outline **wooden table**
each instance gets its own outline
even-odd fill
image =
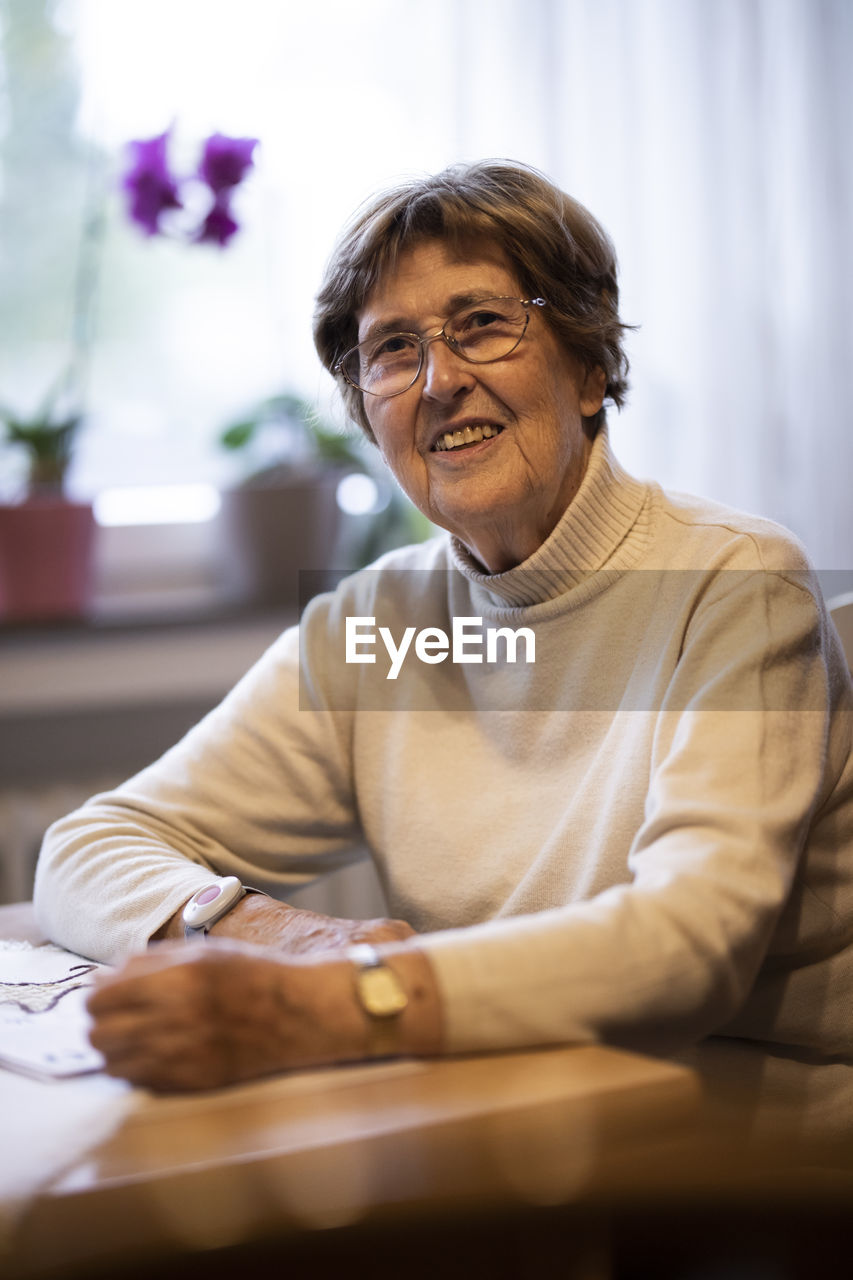
[[[594,1280],[623,1274],[614,1261],[621,1248],[637,1256],[637,1217],[648,1203],[672,1205],[673,1192],[689,1183],[708,1186],[699,1166],[699,1088],[695,1077],[681,1066],[601,1047],[591,1046],[418,1062],[407,1061],[301,1073],[201,1096],[149,1098],[105,1142],[32,1203],[18,1230],[9,1276],[195,1277],[296,1274],[385,1277],[556,1275]],[[0,909],[0,934],[38,939],[28,908]],[[613,1235],[620,1214],[635,1225]],[[658,1256],[657,1277],[669,1275]]]

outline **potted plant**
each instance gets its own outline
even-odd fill
[[[0,405],[0,423],[7,444],[25,452],[27,479],[21,501],[0,505],[0,618],[21,621],[80,616],[90,608],[92,589],[92,557],[95,527],[92,504],[69,500],[63,491],[73,443],[83,418],[70,389],[71,378],[66,374],[32,416],[27,417]]]
[[[0,405],[0,441],[26,454],[27,476],[20,501],[0,506],[0,619],[33,620],[80,615],[89,609],[92,592],[92,558],[95,528],[92,505],[67,499],[63,485],[81,420],[93,335],[94,305],[105,226],[105,188],[101,157],[93,155],[75,283],[70,368],[31,417]],[[240,229],[233,204],[238,191],[252,167],[257,138],[236,138],[217,132],[204,139],[196,170],[181,176],[172,169],[169,154],[171,129],[154,137],[130,141],[121,180],[129,221],[148,238],[165,237],[224,249]]]
[[[226,595],[235,603],[295,608],[311,591],[324,585],[324,576],[313,573],[300,581],[301,570],[347,572],[362,567],[393,546],[419,540],[435,531],[390,479],[375,449],[360,435],[345,435],[323,420],[315,407],[299,396],[288,392],[267,398],[221,430],[220,445],[242,463],[243,479],[221,493],[220,560]]]
[[[341,513],[337,500],[338,485],[345,474],[366,469],[355,442],[324,424],[311,404],[290,392],[267,398],[223,429],[219,440],[224,449],[242,461],[243,479],[221,493],[220,531],[223,584],[227,597],[234,603],[274,606],[297,606],[300,570],[330,568],[341,528]]]

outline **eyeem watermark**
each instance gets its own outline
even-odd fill
[[[518,659],[519,640],[524,642],[524,661],[529,664],[535,663],[535,632],[526,626],[518,629],[489,627],[484,629],[482,617],[454,617],[452,623],[451,636],[439,627],[428,627],[418,630],[413,626],[406,627],[398,644],[389,628],[382,626],[378,627],[378,634],[391,662],[385,679],[396,680],[413,644],[415,659],[434,666],[448,659],[457,664],[497,663],[502,660],[514,664]],[[374,664],[377,660],[375,650],[377,641],[376,618],[371,616],[347,616],[345,623],[345,660],[347,664],[357,663]]]

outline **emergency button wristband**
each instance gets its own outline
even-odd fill
[[[190,899],[183,910],[184,937],[189,938],[206,936],[212,926],[223,917],[249,892],[258,892],[245,888],[236,876],[228,876],[211,883],[198,890]]]

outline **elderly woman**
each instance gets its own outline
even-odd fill
[[[159,1089],[206,1087],[308,1064],[399,1054],[437,1054],[596,1040],[667,1053],[695,1048],[695,1060],[761,1080],[762,1097],[795,1100],[814,1133],[853,1113],[853,872],[853,783],[850,676],[808,565],[793,537],[772,524],[632,479],[608,446],[604,402],[622,403],[627,385],[613,248],[591,214],[533,170],[494,161],[450,170],[386,193],[360,212],[339,243],[317,300],[316,347],[356,418],[413,502],[447,534],[392,554],[317,598],[215,711],[154,766],[52,827],[35,883],[37,916],[52,938],[82,954],[123,964],[92,996],[93,1038],[112,1072]],[[335,920],[286,905],[287,890],[342,864],[359,839],[369,848],[396,920]],[[149,940],[207,938],[146,951]]]

